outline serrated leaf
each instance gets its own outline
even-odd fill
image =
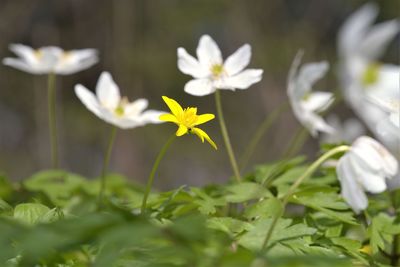
[[[368,229],[368,231],[370,238],[370,244],[372,248],[372,252],[375,253],[379,252],[379,249],[385,250],[385,243],[391,244],[393,240],[393,235],[398,233],[399,228],[400,228],[399,224],[394,223],[395,218],[391,217],[384,213],[381,213],[376,216],[372,218],[371,223]]]
[[[230,236],[234,236],[246,230],[247,231],[251,230],[253,227],[250,223],[229,217],[214,217],[216,218],[211,218],[207,220],[207,225],[209,228],[222,231],[230,235]]]
[[[251,205],[246,208],[243,215],[248,219],[250,220],[251,219],[266,218],[275,216],[281,211],[282,207],[282,203],[278,199],[274,197],[269,197],[271,198],[264,199],[255,203]]]
[[[266,188],[261,185],[256,183],[246,182],[236,184],[227,186],[226,189],[228,192],[226,196],[226,200],[229,202],[234,203],[239,203],[248,201],[254,199],[259,199],[265,197],[271,197],[272,195]]]
[[[315,234],[317,230],[306,225],[301,223],[291,225],[292,221],[291,219],[279,219],[276,225],[272,235],[269,242],[269,246],[278,242],[302,237]],[[253,229],[243,235],[239,240],[239,244],[251,250],[258,251],[260,250],[273,219],[268,218],[266,219],[261,219],[256,222]]]
[[[308,207],[314,209],[323,213],[329,217],[346,223],[354,225],[359,225],[356,221],[351,212],[348,212],[348,206],[343,200],[340,195],[337,194],[334,189],[325,187],[321,187],[310,187],[294,194],[290,200],[290,202],[300,204]]]

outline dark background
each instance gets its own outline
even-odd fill
[[[222,97],[226,119],[235,151],[239,158],[255,130],[267,115],[286,101],[286,76],[292,60],[297,50],[301,48],[305,50],[304,61],[328,60],[331,64],[331,69],[327,77],[316,85],[314,89],[338,91],[339,86],[336,76],[336,35],[345,18],[367,1],[331,0],[242,1],[234,0],[207,0],[203,1],[183,0],[129,0],[66,0],[62,1],[48,0],[0,0],[0,59],[13,54],[7,50],[10,43],[21,43],[35,47],[56,45],[65,49],[96,48],[100,54],[100,62],[90,69],[71,75],[57,77],[59,140],[62,164],[62,168],[91,177],[99,175],[110,127],[87,110],[76,97],[73,91],[74,84],[81,83],[93,90],[99,74],[104,70],[110,71],[123,93],[132,99],[144,97],[150,100],[150,108],[167,110],[160,96],[165,95],[176,99],[185,106],[197,106],[200,113],[215,113],[213,95],[199,98],[183,93],[183,85],[191,78],[179,72],[176,66],[176,47],[183,46],[193,55],[201,34],[210,34],[219,45],[225,58],[246,42],[251,43],[253,54],[250,67],[264,69],[263,80],[247,90],[232,92],[224,91]],[[0,169],[13,179],[20,180],[39,170],[50,167],[47,121],[46,76],[35,76],[1,65],[0,70]],[[219,145],[217,153],[207,144],[201,144],[196,136],[187,136],[178,139],[162,162],[156,183],[159,188],[171,188],[181,184],[197,185],[227,180],[232,173],[219,130],[218,121],[214,120],[203,127]],[[119,131],[111,162],[111,170],[121,173],[137,181],[145,181],[157,153],[170,134],[177,130],[174,125],[164,124]],[[264,137],[251,163],[261,163],[279,158],[286,145],[300,126],[289,109],[274,125],[272,130]],[[400,6],[397,0],[377,1],[381,9],[378,21],[394,18],[399,15]],[[394,63],[398,62],[399,37],[388,50],[384,60]],[[302,151],[313,158],[318,150],[318,140],[309,138]],[[333,109],[343,117],[350,116],[351,112],[342,104]]]

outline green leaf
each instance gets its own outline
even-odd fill
[[[217,218],[211,218],[207,220],[207,225],[209,228],[222,231],[228,234],[232,237],[237,235],[246,230],[247,231],[251,230],[253,227],[250,223],[229,217],[219,217]]]
[[[292,225],[292,219],[279,219],[276,225],[269,242],[269,246],[278,242],[287,240],[294,239],[315,234],[318,231],[314,228],[308,227],[307,225],[300,223]],[[266,219],[261,219],[256,222],[254,228],[248,232],[243,235],[239,240],[239,244],[251,250],[258,251],[260,250],[272,221],[273,219],[268,218]]]
[[[20,204],[15,207],[13,217],[18,220],[24,223],[31,225],[35,224],[41,221],[41,220],[50,210],[47,206],[37,203],[23,203],[25,204]]]
[[[379,252],[379,249],[385,250],[385,244],[391,244],[393,241],[393,236],[400,233],[400,226],[397,222],[395,225],[395,218],[388,215],[384,213],[381,213],[374,217],[373,216],[369,229],[368,227],[368,231],[370,238],[370,244],[372,248],[372,252],[375,253]]]
[[[355,219],[352,215],[352,212],[348,212],[348,206],[343,200],[340,195],[336,193],[335,189],[324,187],[317,186],[319,187],[310,187],[294,194],[290,200],[290,202],[300,204],[316,210],[321,212],[331,218],[340,221],[350,224],[354,225],[358,225]]]
[[[64,171],[56,170],[49,170],[47,171],[43,171],[36,174],[31,177],[23,182],[24,185],[27,190],[43,192],[56,206],[62,206],[66,205],[69,201],[73,192],[79,188],[82,188],[86,181],[84,178],[78,175],[68,173]]]
[[[246,208],[243,215],[248,219],[250,220],[254,219],[271,217],[275,216],[281,211],[282,207],[282,203],[277,198],[271,197],[271,198],[261,200],[261,201],[257,202]]]
[[[272,197],[272,195],[266,188],[261,185],[256,183],[247,182],[243,182],[227,186],[226,189],[228,192],[226,196],[226,200],[229,202],[234,203],[239,203],[248,201],[254,199],[259,199],[265,197]]]
[[[218,206],[222,206],[226,205],[226,203],[225,199],[221,198],[213,198],[211,197],[205,192],[201,189],[193,187],[191,189],[192,193],[193,192],[200,198],[195,200],[193,202],[199,206],[199,210],[202,214],[207,215],[213,214],[217,212],[216,207]]]

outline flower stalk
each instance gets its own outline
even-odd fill
[[[311,176],[319,167],[323,163],[330,158],[339,153],[342,153],[347,151],[351,148],[346,145],[342,145],[344,146],[339,146],[332,149],[324,154],[319,158],[312,164],[310,166],[295,182],[289,189],[283,197],[282,200],[282,206],[280,211],[273,219],[273,220],[262,245],[261,250],[262,251],[268,248],[268,244],[272,236],[275,227],[278,221],[283,215],[287,204],[290,198],[295,191],[301,184],[304,180]]]
[[[251,140],[247,146],[245,151],[242,157],[240,168],[242,172],[246,167],[262,137],[265,135],[276,120],[280,114],[285,111],[289,108],[288,103],[284,103],[268,115],[257,129],[256,131],[250,140]]]
[[[98,199],[99,206],[103,203],[104,193],[105,195],[106,184],[106,180],[108,169],[109,163],[116,134],[117,130],[117,129],[114,125],[111,130],[111,132],[109,140],[103,162],[102,172],[101,173],[101,178],[99,194]]]
[[[52,168],[56,169],[59,167],[58,154],[57,134],[56,111],[56,75],[53,73],[49,73],[48,76],[47,86],[48,88],[48,117],[49,131],[51,150],[51,154]]]
[[[226,148],[230,161],[234,174],[236,181],[239,182],[241,181],[241,177],[236,158],[234,153],[232,147],[227,129],[224,118],[222,109],[221,98],[219,90],[215,90],[215,99],[217,112],[221,130],[222,135]]]
[[[175,140],[176,136],[174,133],[167,141],[162,148],[157,156],[157,157],[154,163],[148,179],[143,198],[141,208],[141,214],[144,214],[146,209],[147,200],[151,190],[154,180],[155,174],[158,168],[160,163],[167,151],[170,146],[173,142]]]

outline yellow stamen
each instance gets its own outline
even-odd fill
[[[377,63],[373,63],[369,65],[368,66],[363,73],[362,82],[365,85],[370,85],[375,84],[378,80],[379,76],[379,72],[381,65]]]
[[[211,71],[213,75],[213,76],[217,77],[221,75],[224,71],[223,65],[219,64],[215,64],[211,66]]]

